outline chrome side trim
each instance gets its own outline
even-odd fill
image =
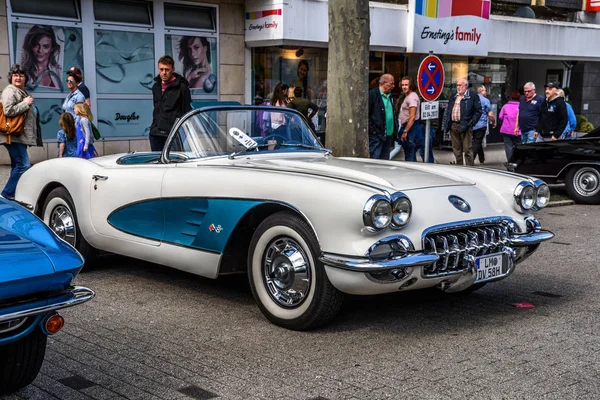
[[[34,208],[33,205],[15,199],[11,200],[18,204],[24,207],[30,211],[33,211]]]
[[[418,267],[428,265],[438,261],[439,257],[433,254],[413,253],[405,255],[379,261],[371,260],[367,258],[349,258],[338,255],[330,254],[324,254],[318,259],[323,263],[329,266],[356,272],[373,272],[396,268]]]
[[[55,297],[42,300],[46,304],[34,306],[28,303],[20,304],[16,307],[21,309],[19,310],[4,314],[0,308],[0,322],[20,318],[28,317],[69,307],[84,303],[90,300],[95,296],[95,292],[85,287],[75,286]],[[35,301],[30,303],[38,304],[41,302]],[[15,308],[14,306],[10,308]]]
[[[571,162],[561,169],[557,175],[552,177],[560,178],[566,170],[568,170],[571,166],[576,165],[591,165],[600,167],[600,162],[594,161],[579,161],[575,162]]]

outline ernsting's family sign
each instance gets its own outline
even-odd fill
[[[414,37],[411,50],[409,42],[409,52],[418,53],[427,53],[431,51],[440,54],[450,54],[479,56],[487,55],[487,48],[488,26],[491,4],[491,0],[416,0],[414,4]]]

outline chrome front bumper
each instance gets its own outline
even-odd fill
[[[51,312],[81,304],[90,300],[95,296],[95,292],[85,287],[75,286],[62,293],[52,297],[41,299],[37,299],[4,307],[0,307],[0,323],[11,320],[33,316],[44,313]]]
[[[373,260],[367,257],[354,258],[325,253],[320,257],[320,261],[325,265],[346,270],[358,272],[377,272],[390,269],[397,269],[413,267],[422,267],[437,262],[441,257],[437,254],[431,254],[424,252],[412,252],[401,256],[380,260]],[[511,236],[508,240],[506,247],[515,248],[519,248],[536,246],[544,241],[551,240],[554,236],[552,232],[541,229],[533,232],[515,235]]]

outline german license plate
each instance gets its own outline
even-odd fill
[[[477,277],[475,282],[482,282],[494,279],[502,276],[506,274],[506,269],[504,265],[504,261],[502,252],[497,254],[488,255],[476,258],[476,263]]]

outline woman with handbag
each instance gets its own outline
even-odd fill
[[[14,64],[11,68],[8,74],[8,80],[10,83],[2,92],[2,106],[5,117],[14,119],[24,118],[24,125],[21,131],[7,135],[0,133],[0,143],[5,146],[9,154],[11,162],[11,172],[8,180],[1,194],[5,198],[10,199],[14,199],[17,183],[21,176],[30,166],[30,162],[27,150],[28,146],[35,146],[38,144],[37,113],[33,105],[34,101],[33,97],[24,89],[28,79],[26,71],[18,64]]]

